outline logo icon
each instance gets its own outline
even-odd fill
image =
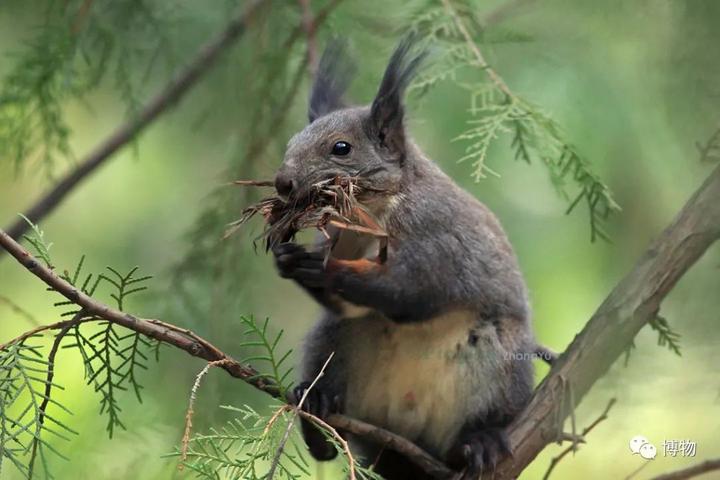
[[[657,454],[657,450],[655,446],[649,443],[647,443],[641,446],[639,453],[641,457],[647,460],[651,460],[655,458]]]
[[[643,458],[647,460],[651,460],[655,458],[657,454],[657,450],[655,446],[649,442],[647,438],[641,435],[637,435],[631,439],[629,443],[629,447],[633,455],[638,454]]]

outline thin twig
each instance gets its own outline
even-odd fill
[[[235,180],[230,184],[245,186],[269,187],[274,187],[275,185],[274,181],[270,180]]]
[[[247,25],[260,4],[269,3],[264,0],[251,0],[240,15],[228,23],[225,30],[205,46],[188,66],[177,74],[171,82],[139,112],[137,116],[116,130],[61,180],[50,190],[25,211],[24,215],[34,223],[38,222],[49,214],[87,177],[119,150],[137,136],[148,125],[183,97],[214,64],[223,52],[243,35]],[[315,29],[319,27],[343,0],[331,0],[314,18]],[[6,228],[6,232],[14,239],[19,239],[27,232],[29,225],[23,221],[16,221]],[[298,25],[292,32],[284,44],[284,49],[289,50],[304,31],[302,25]],[[294,97],[303,76],[299,75],[293,83],[283,104],[288,104]],[[287,108],[282,108],[274,119],[287,117]],[[250,157],[256,157],[264,148],[262,143],[257,143],[254,150],[259,150]],[[301,67],[300,72],[305,69],[305,61]],[[273,128],[277,128],[276,122],[272,122]],[[4,251],[0,249],[0,259]]]
[[[337,431],[331,424],[324,421],[318,417],[304,411],[299,411],[300,415],[305,418],[316,424],[317,426],[330,433],[341,446],[349,463],[349,476],[350,480],[355,480],[355,461],[348,443]]]
[[[38,425],[38,429],[41,429],[44,423],[53,385],[53,380],[55,373],[55,358],[62,340],[71,328],[79,324],[83,316],[82,311],[74,315],[73,319],[63,326],[56,335],[48,355],[48,370],[46,375],[44,396],[39,408]],[[34,436],[31,454],[28,466],[28,477],[32,479],[32,475],[40,441],[39,437]]]
[[[22,308],[9,298],[3,295],[0,295],[0,303],[3,303],[15,313],[23,317],[31,324],[36,326],[40,326],[40,325],[36,318],[27,311]]]
[[[441,0],[447,12],[451,17],[457,28],[465,40],[468,46],[471,50],[476,59],[479,68],[485,71],[494,84],[509,98],[515,98],[514,94],[502,78],[487,62],[479,47],[473,39],[464,23],[453,6],[450,0]]]
[[[277,409],[271,417],[268,422],[265,426],[263,430],[263,438],[268,435],[273,426],[283,413],[287,411],[292,410],[292,406],[288,404],[283,404]]]
[[[557,436],[556,441],[560,444],[563,442],[573,442],[576,444],[582,444],[586,443],[584,438],[582,436],[574,435],[569,432],[562,432]]]
[[[634,470],[623,479],[624,480],[631,480],[635,477],[651,463],[651,461],[649,460],[645,460],[639,467]]]
[[[189,446],[190,439],[192,428],[192,420],[194,413],[194,406],[201,381],[211,368],[220,365],[227,360],[219,360],[217,361],[209,362],[197,375],[191,389],[187,411],[186,411],[184,431],[181,442],[181,461],[178,466],[178,470],[182,471],[184,467],[184,463],[187,459],[187,453]]]
[[[88,317],[98,317],[184,350],[194,356],[209,361],[228,360],[221,365],[232,376],[243,379],[257,388],[275,396],[279,396],[279,387],[272,382],[258,376],[258,372],[248,365],[241,364],[227,355],[212,344],[189,330],[178,327],[159,320],[142,318],[113,308],[94,299],[63,279],[28,252],[5,232],[0,229],[0,245],[6,250],[31,272],[53,289],[82,308]],[[50,326],[39,327],[18,337],[15,341],[49,329],[63,328],[65,322],[59,322]]]
[[[64,328],[68,325],[73,326],[82,323],[99,320],[95,318],[84,318],[76,320],[74,317],[73,319],[60,321],[52,324],[45,325],[41,325],[33,329],[23,333],[17,337],[10,340],[0,345],[0,351],[7,349],[7,347],[13,344],[19,343],[33,336],[52,330],[60,330]]]
[[[720,128],[717,128],[704,145],[699,142],[696,142],[696,147],[700,155],[700,162],[709,162],[720,159]]]
[[[652,478],[651,480],[683,480],[698,476],[716,470],[720,470],[720,458],[718,459],[711,459],[687,468],[659,475]]]
[[[28,252],[5,232],[0,229],[0,246],[6,250],[21,264],[51,288],[81,307],[89,318],[82,318],[81,322],[103,319],[162,342],[176,347],[195,357],[201,358],[209,362],[215,362],[229,374],[276,398],[280,398],[280,388],[273,382],[260,375],[252,366],[240,363],[209,342],[191,331],[160,320],[143,318],[117,310],[90,297],[63,279]],[[441,462],[410,441],[398,435],[383,429],[343,415],[333,414],[327,420],[327,424],[380,443],[387,443],[390,448],[404,455],[434,478],[449,478],[454,473]],[[60,329],[72,321],[69,320],[36,328],[1,346],[1,350],[8,345],[43,331]]]
[[[205,45],[188,65],[177,72],[169,83],[141,109],[137,115],[118,128],[48,192],[44,195],[31,207],[24,214],[31,222],[36,223],[54,210],[76,186],[110,158],[115,153],[136,137],[144,129],[163,113],[178,102],[210,69],[216,62],[224,51],[242,37],[254,13],[266,0],[250,0],[240,14],[231,20],[220,34]],[[18,240],[29,228],[29,224],[21,218],[7,228],[8,235]]]
[[[569,413],[571,421],[571,433],[575,438],[577,435],[577,429],[576,418],[575,414],[576,406],[574,392],[572,385],[565,378],[565,386],[566,386],[569,398]],[[571,448],[574,453],[577,449],[577,441],[572,441]]]
[[[308,69],[311,77],[314,77],[317,70],[318,62],[317,55],[316,32],[317,28],[309,0],[298,0],[301,10],[301,15],[302,17],[301,24],[306,37],[306,41],[307,47],[306,52]]]
[[[543,480],[548,480],[552,472],[557,465],[567,454],[576,450],[579,443],[584,443],[585,436],[588,434],[601,422],[608,418],[608,414],[610,410],[616,402],[616,398],[612,398],[601,415],[587,427],[582,432],[579,438],[573,435],[572,444],[566,448],[558,455],[552,459],[548,469],[543,477]]]
[[[94,2],[93,0],[84,0],[79,9],[72,23],[71,28],[71,33],[76,36],[81,30],[86,21],[89,14],[92,6]]]
[[[258,239],[262,238],[268,250],[278,243],[286,242],[294,237],[298,231],[308,228],[315,228],[321,231],[328,225],[374,236],[380,240],[380,250],[385,252],[387,244],[387,235],[373,217],[358,201],[359,195],[366,191],[377,193],[384,193],[373,189],[363,177],[337,177],[312,184],[311,190],[301,198],[285,199],[276,195],[265,198],[243,210],[239,219],[229,224],[223,237],[225,240],[258,213],[265,219],[266,227]],[[264,186],[267,181],[241,181],[240,185]]]
[[[496,25],[501,23],[510,16],[511,16],[513,12],[523,8],[535,2],[537,0],[515,0],[511,1],[508,1],[502,4],[483,17],[482,24],[485,26]]]
[[[282,438],[276,451],[267,475],[267,480],[272,480],[277,467],[279,463],[286,444],[289,438],[289,436],[298,414],[301,410],[309,393],[323,375],[327,366],[334,356],[334,352],[332,352],[321,368],[318,374],[313,380],[309,386],[304,392],[296,407],[294,409],[294,413],[288,423]],[[351,463],[350,480],[355,480],[354,465]]]
[[[315,28],[317,29],[326,19],[339,5],[344,0],[330,0],[325,7],[316,14],[314,18]],[[292,46],[305,31],[302,21],[299,25],[294,28],[291,34],[284,44],[284,48],[287,49]]]

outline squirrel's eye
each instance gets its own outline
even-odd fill
[[[346,142],[340,141],[335,143],[332,150],[331,154],[338,156],[345,156],[349,154],[351,150],[351,145]]]

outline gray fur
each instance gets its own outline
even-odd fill
[[[386,264],[376,272],[360,276],[344,270],[329,278],[324,290],[305,286],[327,309],[306,339],[301,379],[312,380],[332,351],[336,355],[317,385],[331,398],[341,398],[341,411],[406,435],[442,459],[466,430],[503,426],[524,406],[532,390],[532,366],[527,355],[534,349],[526,287],[512,248],[496,217],[481,203],[458,186],[422,153],[406,133],[403,120],[402,92],[424,54],[413,55],[411,45],[405,40],[395,52],[373,106],[337,109],[315,120],[290,140],[279,174],[293,179],[294,195],[302,196],[313,183],[337,176],[358,176],[379,191],[359,198],[390,235]],[[331,255],[336,258],[370,258],[377,252],[373,238],[338,231],[339,239]],[[352,144],[350,156],[336,157],[329,153],[337,140]],[[372,460],[373,447],[355,440],[354,444]]]
[[[347,89],[355,72],[356,67],[348,55],[346,42],[335,38],[326,48],[320,61],[311,92],[308,113],[308,117],[310,122],[332,111],[345,107],[342,97]]]

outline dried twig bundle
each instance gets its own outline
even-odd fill
[[[371,189],[363,186],[357,177],[337,177],[313,184],[309,193],[301,198],[292,198],[285,200],[277,196],[270,196],[244,209],[240,218],[229,225],[223,238],[229,237],[245,223],[257,214],[262,214],[267,226],[259,238],[264,238],[266,250],[279,243],[290,241],[299,231],[308,228],[317,228],[330,240],[330,236],[326,229],[328,225],[347,230],[373,235],[380,240],[380,258],[384,261],[387,242],[387,235],[369,213],[358,203],[356,196]],[[273,182],[269,181],[240,180],[232,183],[239,185],[267,187],[273,186]]]

